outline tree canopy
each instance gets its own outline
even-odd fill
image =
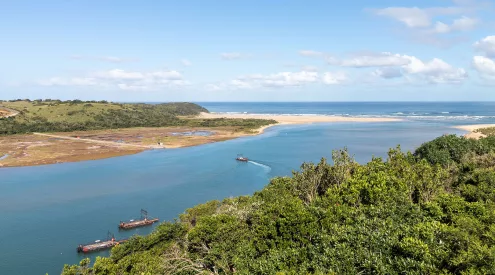
[[[399,147],[389,150],[387,159],[375,158],[363,165],[356,163],[345,149],[333,152],[331,164],[324,159],[317,163],[305,163],[290,177],[273,178],[264,189],[252,195],[208,202],[186,210],[175,222],[163,222],[148,236],[133,236],[128,242],[113,248],[110,257],[98,257],[92,267],[87,259],[77,265],[65,265],[63,274],[337,274],[495,274],[495,143],[493,138],[470,140],[449,134],[426,143],[413,152],[402,152]]]

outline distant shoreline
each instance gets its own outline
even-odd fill
[[[403,121],[403,119],[397,118],[389,118],[367,117],[355,117],[333,116],[311,115],[281,115],[259,114],[236,114],[214,113],[202,113],[198,116],[205,119],[224,118],[251,119],[261,119],[274,120],[278,122],[278,124],[308,124],[314,123],[333,122],[392,122]],[[277,125],[277,123],[273,125],[265,126],[261,128],[261,132],[265,129],[272,126]]]
[[[466,131],[469,132],[465,134],[464,137],[469,138],[478,139],[484,137],[486,137],[487,136],[481,133],[475,131],[482,128],[495,127],[495,124],[475,124],[473,125],[463,125],[455,126],[451,127],[453,128]]]

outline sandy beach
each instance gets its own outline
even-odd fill
[[[470,132],[464,135],[467,138],[471,138],[478,139],[486,136],[483,134],[478,132],[474,132],[478,129],[486,128],[491,127],[495,127],[495,124],[478,124],[474,125],[466,125],[454,126],[452,127],[458,129],[468,131]]]
[[[206,113],[201,113],[200,116],[202,118],[206,118],[210,119],[215,118],[228,118],[251,119],[269,119],[277,121],[280,124],[308,124],[312,123],[335,122],[389,122],[402,121],[402,119],[392,118],[382,118],[360,117],[327,116],[313,115],[275,115],[253,114],[228,114]],[[260,128],[261,131],[273,125],[271,125]]]

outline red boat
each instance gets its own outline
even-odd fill
[[[77,248],[77,252],[80,253],[87,253],[108,249],[127,241],[127,239],[117,240],[115,239],[114,235],[109,232],[108,233],[108,240],[104,241],[97,240],[93,243],[83,245],[79,245]]]
[[[248,160],[248,158],[242,156],[242,154],[238,154],[236,160],[238,161],[247,162]]]
[[[129,222],[125,222],[121,221],[119,225],[119,229],[130,229],[138,227],[150,225],[154,223],[159,221],[159,219],[157,218],[148,218],[148,213],[145,209],[141,209],[141,219],[136,221],[134,220],[130,220]]]

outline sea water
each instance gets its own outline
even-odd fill
[[[210,200],[250,194],[263,188],[273,176],[288,176],[305,161],[317,162],[322,157],[330,158],[332,150],[347,147],[356,160],[362,163],[369,161],[372,156],[385,157],[388,149],[400,144],[403,150],[412,150],[424,142],[446,133],[462,134],[463,132],[450,127],[454,124],[491,123],[493,109],[482,104],[465,109],[456,104],[443,106],[438,111],[449,117],[457,111],[465,114],[464,119],[407,119],[402,122],[374,123],[328,123],[305,125],[274,126],[261,135],[193,147],[178,149],[153,150],[134,155],[100,160],[29,167],[0,169],[0,269],[2,274],[60,274],[64,263],[75,264],[85,257],[106,256],[108,251],[85,255],[77,254],[76,248],[78,244],[106,238],[108,230],[112,232],[117,239],[129,237],[133,234],[148,234],[156,225],[128,231],[118,231],[119,221],[139,218],[141,208],[148,210],[150,216],[157,217],[162,221],[171,221],[187,208]],[[319,103],[312,109],[311,104],[279,103],[263,107],[259,105],[265,103],[205,103],[201,104],[214,112],[235,112],[300,114],[319,113],[330,115],[344,110],[327,110]],[[347,113],[376,116],[394,111],[407,112],[427,112],[434,107],[427,108],[420,104],[398,106],[394,103],[390,105],[380,105],[380,109],[358,110],[360,105],[349,104],[344,108]],[[246,163],[234,161],[239,152],[252,161]]]

